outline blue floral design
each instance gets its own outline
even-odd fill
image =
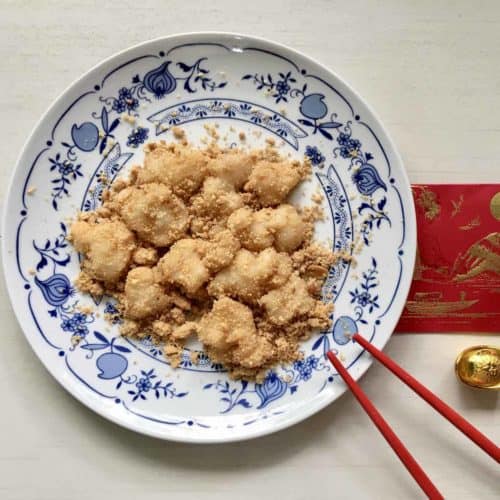
[[[58,273],[51,275],[47,280],[42,280],[35,276],[35,282],[40,289],[46,301],[51,305],[57,307],[62,305],[74,294],[74,290],[70,283],[69,279],[63,274]]]
[[[96,146],[98,142],[99,138],[98,128],[94,123],[90,122],[85,122],[81,125],[73,124],[71,131],[71,135],[74,145],[82,151],[85,152],[89,152],[93,150]],[[72,146],[68,144],[63,143],[63,145],[67,147],[71,150]]]
[[[335,322],[333,329],[333,338],[335,342],[339,345],[345,345],[351,340],[351,336],[358,332],[358,327],[355,321],[351,317],[347,316],[340,316]]]
[[[241,380],[239,389],[230,385],[228,381],[223,382],[219,381],[204,385],[203,389],[215,388],[222,396],[220,400],[222,402],[227,406],[219,413],[223,414],[228,413],[237,406],[241,406],[245,408],[249,408],[252,406],[248,400],[242,396],[247,392],[248,382],[244,380]]]
[[[325,158],[323,155],[316,146],[312,146],[308,145],[307,147],[306,145],[305,155],[311,162],[312,166],[317,166],[323,164],[325,160]]]
[[[280,72],[276,80],[270,73],[266,75],[255,73],[257,74],[245,74],[242,78],[242,80],[252,80],[256,86],[257,90],[265,89],[275,100],[276,103],[282,102],[288,102],[288,98],[291,97],[303,96],[307,88],[307,83],[301,88],[296,88],[292,86],[298,81],[293,76],[291,71],[286,73]]]
[[[41,292],[46,302],[54,308],[47,311],[52,318],[60,317],[61,321],[60,326],[63,331],[71,333],[73,338],[78,341],[86,337],[89,332],[88,325],[94,321],[94,316],[85,314],[76,310],[76,303],[69,305],[67,303],[70,297],[74,296],[74,290],[67,276],[57,271],[58,266],[65,267],[70,261],[70,255],[65,250],[68,245],[66,239],[67,230],[64,223],[60,223],[61,233],[52,241],[47,239],[44,245],[39,245],[33,240],[33,246],[40,258],[36,266],[36,271],[41,273],[49,264],[52,264],[52,271],[49,277],[44,280],[35,275],[34,280]]]
[[[316,175],[326,195],[326,198],[334,224],[334,249],[339,252],[344,252],[348,254],[352,251],[352,239],[353,231],[352,222],[349,211],[350,207],[346,194],[342,187],[338,174],[331,164],[326,173],[317,173]],[[327,277],[323,286],[323,290],[328,290],[332,293],[334,298],[336,298],[341,288],[350,265],[347,260],[343,259],[330,268]]]
[[[157,376],[154,369],[140,371],[140,377],[134,374],[126,376],[125,375],[129,365],[126,355],[132,353],[128,347],[118,344],[116,336],[109,341],[101,332],[95,331],[92,333],[98,342],[89,343],[86,340],[79,346],[83,349],[88,351],[87,359],[91,359],[96,351],[106,351],[98,356],[96,360],[96,366],[99,371],[98,377],[105,380],[117,379],[116,389],[120,389],[123,384],[135,385],[135,389],[130,389],[126,392],[132,397],[132,402],[138,399],[147,400],[146,394],[152,391],[157,400],[161,397],[176,398],[181,398],[186,396],[188,392],[178,392],[174,386],[173,382],[164,382],[157,380]]]
[[[96,366],[99,371],[98,375],[99,379],[108,380],[119,378],[117,385],[117,389],[120,388],[123,382],[129,384],[136,380],[135,376],[123,378],[123,375],[126,371],[128,367],[128,361],[124,355],[111,351],[101,354],[96,360]],[[98,332],[94,332],[95,336]]]
[[[334,113],[331,114],[329,120],[325,121],[318,121],[326,116],[328,109],[323,100],[325,96],[321,94],[310,94],[303,98],[300,105],[300,111],[307,119],[300,119],[297,121],[305,126],[313,128],[312,133],[315,134],[318,132],[330,141],[334,138],[329,130],[340,128],[342,124],[336,121],[337,115]]]
[[[264,381],[260,384],[255,384],[255,390],[260,399],[260,403],[257,409],[263,408],[272,402],[282,397],[287,392],[288,386],[273,370],[266,377]]]
[[[349,134],[345,132],[340,132],[337,138],[337,143],[341,146],[348,146],[349,144],[350,138],[350,134]]]
[[[60,223],[61,234],[52,241],[47,239],[44,245],[39,245],[33,240],[33,246],[39,255],[39,260],[36,266],[36,272],[42,272],[50,264],[52,264],[51,274],[45,279],[35,276],[34,281],[40,290],[46,302],[54,308],[48,310],[49,315],[53,317],[61,316],[62,321],[61,326],[63,331],[67,331],[79,336],[80,338],[85,336],[88,332],[86,324],[93,321],[93,318],[88,318],[80,312],[74,314],[74,309],[75,305],[67,306],[68,299],[74,295],[74,290],[67,276],[57,271],[58,266],[66,266],[70,261],[70,255],[65,250],[67,246],[66,237],[66,227],[64,223]]]
[[[181,398],[186,396],[189,392],[177,392],[177,390],[174,386],[173,382],[167,382],[163,383],[159,380],[154,381],[157,377],[154,369],[150,369],[149,371],[141,370],[141,376],[135,384],[136,390],[129,390],[128,393],[132,396],[132,401],[136,401],[137,399],[146,400],[147,398],[146,394],[150,391],[153,391],[157,400],[161,397],[174,398]]]
[[[143,392],[149,392],[149,391],[152,387],[151,377],[152,378],[154,378],[154,375],[150,377],[145,376],[139,379],[136,384],[138,391]]]
[[[387,191],[386,185],[381,179],[377,171],[373,165],[366,163],[364,163],[355,170],[352,176],[352,179],[360,193],[367,196],[371,196],[376,191],[380,188]]]
[[[317,93],[313,93],[305,96],[301,101],[300,106],[300,111],[305,117],[315,121],[324,118],[328,112],[328,108],[324,101],[325,95]]]
[[[126,392],[132,397],[132,402],[138,399],[145,400],[147,399],[146,393],[153,392],[157,400],[161,397],[176,398],[181,398],[186,396],[189,392],[178,392],[173,383],[174,382],[164,382],[157,380],[157,376],[154,369],[140,371],[140,377],[134,374],[125,376],[129,365],[126,355],[132,353],[128,347],[118,344],[116,336],[109,341],[101,332],[95,331],[92,333],[98,342],[89,343],[85,338],[80,345],[81,349],[88,351],[87,359],[91,359],[96,351],[107,351],[100,354],[96,359],[96,366],[99,372],[98,377],[104,380],[117,380],[116,389],[120,389],[123,384],[134,385],[136,389],[130,389]]]
[[[146,348],[147,351],[142,351],[147,353],[152,356],[150,357],[156,358],[161,357],[159,358],[164,358],[164,354],[162,348],[156,343],[152,341],[150,336],[143,337],[145,338],[139,340],[139,342],[140,346]]]
[[[70,332],[74,330],[74,324],[71,318],[67,317],[69,318],[64,319],[61,324],[61,329],[62,327],[63,331],[67,331]]]
[[[311,378],[313,371],[317,368],[318,364],[318,359],[315,355],[310,355],[305,359],[296,361],[293,366],[300,376],[299,380],[308,380]]]
[[[109,319],[112,324],[118,324],[122,322],[121,315],[120,317],[120,312],[114,303],[110,301],[107,301],[105,305],[104,312],[105,315],[108,315]]]
[[[371,266],[368,270],[362,273],[362,281],[360,286],[349,292],[351,299],[351,304],[354,304],[355,319],[345,316],[339,317],[335,322],[331,331],[323,332],[313,344],[312,350],[315,351],[322,347],[324,354],[331,349],[330,336],[336,344],[343,345],[349,342],[349,336],[359,331],[356,321],[366,325],[368,322],[365,318],[365,314],[371,314],[376,309],[380,308],[379,302],[379,296],[374,290],[379,286],[378,277],[378,271],[376,259],[372,257]],[[307,380],[310,375],[311,369],[315,369],[316,360],[309,357],[307,359],[295,362],[294,368],[303,380]],[[329,318],[333,320],[333,313]]]
[[[61,328],[65,331],[73,333],[73,335],[77,336],[80,338],[85,338],[89,332],[87,324],[92,322],[94,320],[88,318],[87,315],[78,312],[70,316],[66,315],[62,316],[64,318],[61,324]]]
[[[118,97],[114,99],[112,105],[112,109],[116,112],[120,114],[126,112],[130,114],[131,111],[135,111],[139,106],[139,102],[137,98],[133,97],[131,91],[125,87],[123,87],[119,90]]]
[[[291,88],[289,84],[288,85],[287,80],[284,79],[279,81],[276,84],[276,90],[278,94],[278,98],[284,99],[283,95],[284,97],[289,92]],[[292,79],[289,81],[296,82],[294,81],[296,80]],[[279,100],[276,101],[279,102]]]
[[[100,119],[103,132],[99,149],[99,153],[103,154],[109,141],[112,139],[114,140],[115,136],[112,134],[118,126],[120,122],[120,118],[115,118],[110,124],[109,119],[109,113],[104,106],[101,110]]]
[[[66,239],[67,233],[67,229],[65,224],[61,222],[60,227],[61,233],[52,241],[47,238],[43,245],[39,245],[33,240],[32,244],[34,248],[39,255],[39,260],[36,266],[36,272],[40,271],[46,267],[49,263],[52,263],[52,273],[55,274],[56,266],[66,266],[70,261],[70,254],[65,250],[68,246]],[[44,286],[44,284],[51,286],[51,285],[58,286],[57,282],[52,283],[49,281],[43,282],[39,280],[40,285]]]
[[[116,143],[102,160],[95,172],[94,177],[96,181],[92,187],[92,189],[88,188],[84,198],[83,206],[83,210],[88,211],[94,210],[100,205],[103,191],[108,185],[108,183],[112,182],[118,173],[133,155],[133,153],[122,153],[120,144]]]
[[[351,296],[351,304],[356,304],[355,311],[357,315],[356,320],[367,325],[367,321],[363,318],[365,311],[370,314],[376,309],[380,307],[378,302],[379,298],[378,294],[375,293],[375,290],[378,286],[378,272],[376,259],[372,257],[371,266],[368,270],[362,273],[362,281],[359,288],[357,287],[353,290],[349,292]]]
[[[291,368],[284,369],[282,376],[275,371],[270,371],[264,380],[261,384],[255,384],[253,391],[247,381],[242,381],[232,384],[226,380],[204,385],[202,389],[216,389],[221,395],[220,401],[224,404],[224,408],[219,412],[222,414],[228,413],[238,406],[246,408],[252,408],[261,409],[281,398],[287,393],[294,394],[298,389],[298,382],[310,380],[314,371],[330,370],[330,366],[324,363],[322,359],[314,355],[310,355],[304,360],[300,360],[294,363]]]
[[[383,221],[387,222],[389,226],[391,226],[391,222],[387,214],[384,209],[387,201],[387,199],[384,195],[376,204],[372,201],[368,202],[363,202],[358,208],[358,213],[361,215],[366,215],[366,218],[363,220],[360,231],[363,236],[364,243],[368,246],[370,245],[370,235],[374,228],[380,229]]]
[[[344,158],[356,158],[360,155],[361,142],[356,139],[352,139],[345,133],[340,133],[337,138],[337,142],[340,147],[340,155]]]
[[[230,99],[210,100],[203,100],[199,99],[181,104],[170,106],[149,117],[148,121],[154,124],[156,128],[156,135],[163,133],[168,126],[191,122],[193,119],[229,117],[259,125],[269,130],[290,144],[298,150],[298,139],[307,136],[305,132],[294,123],[283,116],[276,113],[270,114],[268,109],[263,107]]]
[[[362,142],[352,137],[351,121],[348,121],[339,132],[336,139],[338,146],[334,148],[333,152],[336,157],[338,153],[343,158],[350,159],[350,164],[349,169],[351,169],[355,164],[358,168],[367,163],[374,157],[371,153],[362,151]]]
[[[217,83],[208,76],[210,71],[202,67],[202,63],[208,59],[205,57],[201,57],[196,62],[191,65],[178,61],[177,66],[187,75],[182,77],[177,77],[177,80],[184,80],[184,89],[190,93],[194,93],[197,91],[193,86],[196,84],[200,84],[202,89],[212,91],[223,88],[228,84],[224,81]]]
[[[55,210],[58,210],[58,201],[64,196],[69,197],[68,186],[74,181],[83,176],[81,169],[82,164],[77,164],[67,159],[64,159],[60,153],[57,153],[53,158],[49,158],[50,167],[50,171],[59,174],[59,175],[51,180],[52,186],[52,205]]]
[[[116,306],[113,302],[108,301],[105,305],[104,313],[112,315],[119,314],[119,312]]]
[[[119,88],[117,96],[105,97],[100,98],[101,102],[105,103],[109,110],[119,114],[124,113],[137,116],[137,110],[141,101],[151,102],[150,95],[157,99],[161,99],[175,91],[178,81],[182,81],[184,90],[190,93],[196,93],[199,87],[204,90],[212,91],[226,87],[227,81],[216,82],[209,75],[210,71],[201,64],[208,59],[203,57],[190,64],[179,62],[175,65],[181,70],[182,75],[174,76],[170,69],[172,61],[165,61],[159,66],[146,73],[142,79],[138,73],[132,79],[131,86]]]
[[[159,67],[152,70],[146,74],[143,80],[144,87],[158,99],[162,98],[166,95],[174,91],[176,87],[176,81],[169,71],[168,68],[172,61],[167,61]],[[135,81],[138,81],[137,76]]]
[[[141,144],[142,144],[147,140],[148,136],[148,129],[143,127],[138,127],[127,137],[127,145],[131,147],[136,148]]]
[[[180,366],[190,371],[205,372],[223,372],[225,371],[221,364],[212,362],[205,352],[201,351],[198,351],[198,357],[196,365],[192,362],[191,357],[192,351],[186,348],[182,351]],[[154,359],[158,359],[166,363],[164,353],[161,345],[153,342],[149,336],[147,336],[135,342],[128,340],[128,342],[141,352]]]
[[[312,134],[319,133],[329,140],[333,140],[333,135],[327,130],[340,128],[342,124],[336,121],[336,114],[332,113],[329,120],[322,122],[318,121],[327,116],[328,108],[324,101],[325,95],[318,93],[306,94],[308,86],[305,82],[302,87],[297,87],[290,85],[298,83],[296,78],[292,76],[292,71],[285,73],[279,73],[279,78],[275,79],[269,72],[267,75],[259,74],[245,74],[241,80],[252,80],[258,90],[264,89],[274,97],[277,104],[281,101],[288,102],[288,97],[294,98],[301,97],[300,108],[300,112],[306,118],[297,120],[304,126],[313,128]]]
[[[124,355],[131,353],[130,349],[117,343],[117,338],[115,337],[110,340],[104,335],[97,331],[93,331],[96,341],[89,343],[86,338],[83,343],[79,344],[81,349],[88,351],[87,359],[92,359],[96,351],[107,351],[100,354],[96,359],[96,366],[99,372],[98,377],[105,380],[119,379],[116,388],[119,389],[123,383],[132,384],[137,381],[137,376],[133,375],[127,377],[123,377],[128,367],[128,361]]]

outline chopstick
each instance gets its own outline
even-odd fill
[[[427,496],[432,500],[444,498],[408,450],[363,391],[350,375],[332,351],[328,351],[327,356],[337,371],[341,376],[365,411],[409,472]]]
[[[445,418],[481,448],[497,462],[500,462],[500,448],[454,410],[428,389],[419,382],[395,362],[358,333],[355,333],[351,338],[356,341],[409,387],[420,396]]]

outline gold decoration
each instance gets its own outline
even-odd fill
[[[473,387],[487,389],[500,389],[500,349],[496,347],[482,345],[469,348],[463,351],[457,358],[455,364],[455,371],[458,378],[464,383]]]
[[[465,231],[473,229],[481,225],[481,220],[479,216],[477,216],[468,223],[466,225],[460,226],[459,225],[459,229]]]
[[[441,208],[437,200],[437,195],[433,192],[424,187],[422,190],[420,195],[417,199],[417,203],[424,209],[425,217],[430,220],[432,220],[440,214]]]
[[[422,260],[420,256],[420,249],[418,245],[417,244],[416,254],[415,265],[414,269],[413,280],[417,281],[418,280],[419,281],[423,279],[423,272],[428,269],[429,269],[422,261]]]
[[[451,201],[453,208],[451,215],[452,218],[456,216],[457,214],[461,212],[462,206],[464,201],[464,197],[462,193],[457,201],[451,200]]]
[[[469,248],[466,260],[470,265],[470,268],[466,274],[458,274],[454,277],[454,281],[464,281],[478,276],[485,272],[490,272],[500,274],[500,233],[491,233],[474,244]],[[484,243],[488,243],[493,248],[488,248]]]
[[[476,299],[468,300],[464,291],[460,292],[460,296],[459,300],[449,301],[443,301],[443,296],[442,292],[437,291],[435,292],[416,292],[412,300],[408,300],[406,304],[406,308],[410,316],[417,317],[436,316],[447,317],[452,316],[459,311],[467,309],[479,301]]]
[[[500,192],[497,192],[491,199],[490,203],[490,207],[491,213],[495,219],[500,221]]]

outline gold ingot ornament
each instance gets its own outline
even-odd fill
[[[455,364],[455,371],[457,376],[463,383],[473,387],[485,389],[500,390],[500,348],[483,345],[466,348],[457,358]]]

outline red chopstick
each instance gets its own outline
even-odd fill
[[[351,337],[363,347],[409,387],[427,402],[444,417],[481,448],[497,462],[500,462],[500,448],[454,410],[423,385],[385,354],[374,346],[357,332]]]
[[[370,418],[400,459],[406,468],[413,477],[424,492],[430,499],[444,499],[433,483],[413,457],[376,408],[359,386],[350,375],[332,351],[328,351],[327,356],[337,371],[341,376]]]

